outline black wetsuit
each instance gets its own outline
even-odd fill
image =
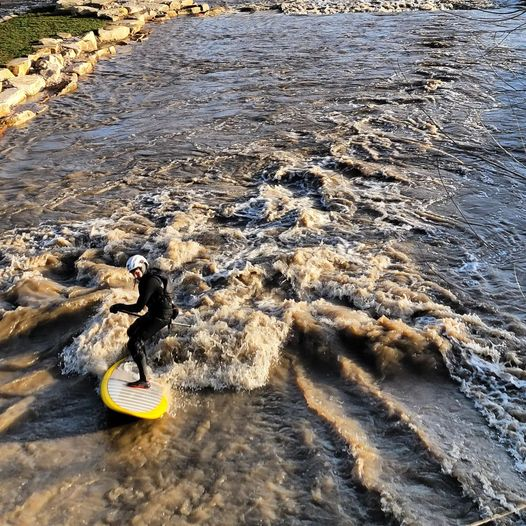
[[[164,285],[161,279],[157,276],[147,271],[139,280],[139,297],[136,303],[131,305],[123,304],[115,304],[112,308],[116,311],[136,313],[140,312],[146,305],[148,312],[134,321],[127,331],[129,338],[127,348],[138,367],[141,381],[146,381],[146,363],[145,342],[156,334],[157,332],[170,323],[173,311],[171,301],[166,295]]]

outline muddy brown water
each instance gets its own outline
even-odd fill
[[[211,524],[466,525],[496,513],[513,510],[525,500],[525,461],[524,262],[524,38],[508,8],[493,12],[405,13],[389,16],[359,14],[299,18],[271,12],[172,21],[156,27],[146,42],[127,46],[82,83],[76,94],[51,101],[48,112],[24,128],[10,130],[0,138],[0,309],[0,460],[0,507],[3,524]],[[117,301],[134,301],[136,290],[121,266],[129,255],[140,252],[174,278],[183,326],[172,327],[148,345],[150,372],[171,391],[171,414],[153,422],[131,420],[105,410],[96,392],[101,375],[124,351],[129,317],[109,314],[108,306]],[[498,524],[521,524],[525,515],[514,514]]]

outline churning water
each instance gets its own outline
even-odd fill
[[[11,129],[0,139],[1,359],[0,505],[4,524],[211,524],[467,525],[494,514],[513,510],[526,499],[525,322],[523,286],[526,277],[524,83],[526,41],[510,8],[487,12],[407,12],[394,15],[350,14],[298,17],[270,11],[199,19],[177,19],[155,28],[147,42],[129,45],[82,83],[77,94],[52,101],[48,112],[23,129]],[[166,329],[148,347],[152,374],[171,389],[173,414],[155,422],[128,421],[106,411],[97,394],[98,380],[109,365],[123,355],[129,316],[108,314],[108,306],[117,301],[134,301],[137,292],[122,266],[129,255],[140,252],[174,277],[184,325]],[[520,513],[500,520],[499,524],[521,524]]]

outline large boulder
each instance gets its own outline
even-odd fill
[[[95,7],[93,7],[82,5],[76,5],[69,8],[68,11],[74,15],[90,17],[97,16],[99,9]]]
[[[82,76],[91,73],[93,70],[93,63],[89,61],[79,61],[71,64],[67,68],[69,72],[74,73],[79,76]]]
[[[106,8],[102,9],[97,12],[97,17],[102,19],[106,19],[114,21],[120,20],[128,16],[128,10],[124,7],[120,7],[110,8]]]
[[[127,9],[128,13],[128,15],[139,15],[145,12],[146,8],[142,5],[141,5],[134,3],[125,3],[127,4],[123,4],[123,7]]]
[[[83,51],[83,47],[81,43],[77,40],[78,41],[64,42],[63,47],[65,52],[65,56],[69,58],[74,58],[78,56]]]
[[[120,26],[124,26],[130,28],[130,33],[133,35],[137,33],[142,30],[145,24],[144,16],[140,18],[136,19],[127,19],[123,20],[118,23]]]
[[[56,5],[57,3],[57,8],[65,10],[69,10],[71,8],[76,6],[85,5],[89,4],[91,0],[57,0]]]
[[[62,81],[62,73],[65,63],[64,58],[60,55],[51,54],[40,58],[35,64],[35,68],[39,69],[39,73],[45,81],[47,86],[54,85]]]
[[[108,42],[116,42],[126,40],[130,35],[130,28],[125,26],[116,26],[109,29],[98,29],[98,37],[99,41],[103,43]]]
[[[89,5],[100,9],[102,9],[114,3],[114,0],[91,0]]]
[[[98,48],[97,40],[93,31],[91,31],[84,35],[79,43],[83,52],[89,52],[96,51]]]
[[[8,88],[0,93],[0,117],[8,116],[11,112],[11,109],[18,104],[24,101],[26,97],[25,92],[16,88]]]
[[[13,78],[8,80],[9,84],[13,87],[24,92],[26,96],[31,96],[35,95],[39,92],[46,86],[46,82],[42,76],[35,74],[31,75],[26,75]]]
[[[16,76],[26,75],[29,70],[31,66],[31,60],[25,56],[21,58],[13,59],[6,64],[7,68]]]
[[[14,77],[13,73],[8,69],[6,68],[0,68],[0,83],[3,81],[8,79]]]
[[[52,38],[43,38],[38,41],[45,47],[49,47],[54,48],[52,47],[58,46],[62,43],[62,39]]]

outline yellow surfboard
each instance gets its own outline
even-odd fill
[[[150,382],[151,386],[149,389],[140,389],[127,387],[127,383],[138,379],[138,373],[136,363],[123,359],[111,366],[104,375],[101,384],[101,397],[105,405],[112,410],[140,418],[147,419],[158,419],[168,410],[168,401],[161,385],[155,382]]]

